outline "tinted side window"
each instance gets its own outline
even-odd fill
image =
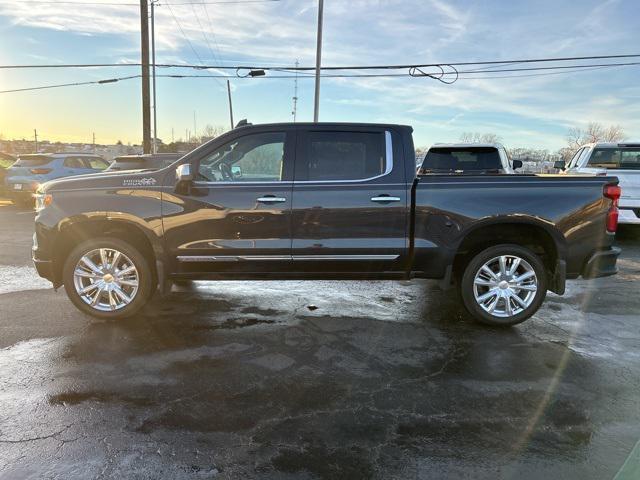
[[[621,150],[621,156],[620,169],[627,169],[640,170],[640,148],[636,148],[634,149],[625,149]]]
[[[89,168],[96,170],[103,170],[107,168],[108,167],[108,163],[101,159],[97,158],[90,157],[86,159],[89,165],[88,169]]]
[[[64,161],[64,166],[68,168],[86,168],[84,163],[81,157],[66,157]]]
[[[588,162],[588,167],[605,168],[620,168],[620,150],[616,149],[608,148],[598,148],[594,149]]]
[[[267,132],[247,135],[236,139],[220,147],[200,161],[198,176],[200,180],[212,182],[216,181],[233,182],[270,182],[282,180],[285,141],[287,133],[281,132]]]
[[[296,178],[300,180],[319,181],[346,180],[361,180],[381,175],[385,173],[387,166],[385,139],[385,132],[332,132],[328,131],[314,132],[307,132],[303,157],[296,172]]]

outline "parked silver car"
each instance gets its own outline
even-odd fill
[[[53,179],[103,171],[109,166],[108,162],[98,155],[83,153],[45,153],[43,154],[32,154],[20,155],[15,163],[6,170],[5,186],[9,197],[16,203],[24,205],[33,205],[33,196],[39,185]]]

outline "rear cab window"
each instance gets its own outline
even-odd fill
[[[46,165],[50,163],[53,159],[52,157],[41,155],[32,155],[28,156],[20,156],[13,166],[20,167],[38,167]]]
[[[387,152],[387,139],[388,135],[384,130],[376,131],[329,131],[325,130],[317,131],[311,130],[304,132],[300,152],[297,157],[295,174],[296,181],[324,182],[329,181],[358,181],[367,180],[383,176],[391,172],[392,168],[392,160]]]
[[[427,153],[423,161],[421,169],[421,173],[447,173],[466,172],[499,173],[502,171],[502,165],[498,149],[493,147],[432,147]]]
[[[640,147],[633,147],[629,148],[596,148],[589,159],[588,166],[595,168],[630,170],[640,170]]]

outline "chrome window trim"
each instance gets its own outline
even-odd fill
[[[359,183],[371,181],[389,175],[393,170],[394,159],[393,158],[393,151],[392,136],[390,131],[385,130],[385,156],[386,163],[385,170],[382,174],[367,178],[362,179],[344,180],[316,180],[294,181],[293,184],[312,184],[355,183]]]
[[[394,164],[392,135],[389,130],[385,130],[385,159],[386,161],[385,170],[382,174],[362,179],[346,180],[310,180],[300,181],[290,180],[268,181],[262,182],[254,181],[250,182],[234,181],[193,181],[194,186],[206,187],[220,185],[234,185],[238,186],[245,185],[272,185],[307,184],[362,183],[378,179],[387,176],[392,173]]]

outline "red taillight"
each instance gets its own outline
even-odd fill
[[[604,195],[605,197],[613,200],[614,201],[614,205],[618,206],[618,200],[620,199],[621,195],[621,187],[617,185],[606,185],[604,188]]]
[[[619,200],[621,196],[621,188],[617,185],[606,185],[604,188],[604,196],[612,200],[612,204],[607,214],[607,220],[606,222],[607,232],[611,233],[615,233],[617,231],[619,214],[618,205]]]
[[[51,172],[51,169],[43,168],[33,168],[35,169],[30,169],[30,172],[33,174],[47,174]]]
[[[607,232],[611,233],[615,233],[617,231],[619,214],[618,208],[616,206],[612,206],[608,212],[607,217]]]

